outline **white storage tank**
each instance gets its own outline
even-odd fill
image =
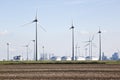
[[[86,60],[89,60],[96,61],[100,59],[94,56],[92,56],[92,59],[89,55],[88,57],[87,55]]]
[[[92,60],[95,61],[99,60],[100,59],[96,57],[92,57]]]
[[[80,56],[76,56],[75,59],[78,60],[82,60],[80,61],[85,60],[86,60],[84,57]]]

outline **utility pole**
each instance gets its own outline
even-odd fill
[[[98,32],[99,34],[99,59],[101,62],[101,33],[102,33],[100,29],[100,27]]]
[[[7,59],[9,62],[9,43],[7,43]]]

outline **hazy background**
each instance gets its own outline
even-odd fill
[[[62,55],[71,56],[71,31],[69,28],[71,27],[72,21],[72,19],[74,24],[75,30],[75,46],[76,44],[80,47],[78,52],[80,56],[85,55],[85,45],[86,45],[85,41],[88,41],[90,36],[95,35],[93,43],[94,42],[96,46],[97,47],[93,47],[93,55],[97,57],[98,57],[98,35],[97,33],[100,25],[102,32],[102,52],[104,52],[106,56],[111,56],[113,52],[117,52],[120,47],[120,36],[119,38],[120,32],[120,4],[120,0],[0,0],[0,59],[6,59],[7,51],[7,44],[5,43],[10,43],[10,58],[11,58],[16,55],[22,55],[22,53],[25,60],[26,58],[26,49],[24,46],[30,43],[29,48],[29,59],[33,59],[33,55],[34,51],[33,48],[34,44],[31,40],[35,40],[35,23],[23,26],[21,26],[32,21],[35,19],[36,12],[36,8],[38,11],[38,15],[39,25],[40,27],[40,25],[46,29],[46,32],[44,31],[39,27],[38,26],[38,50],[39,56],[43,51],[42,46],[44,46],[45,53],[49,53],[47,54],[53,53],[58,56],[64,56]]]

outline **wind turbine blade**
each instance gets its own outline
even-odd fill
[[[35,20],[32,21],[34,22],[38,22],[37,15],[37,9],[36,12]]]
[[[84,41],[84,43],[87,43],[91,41],[89,41]]]
[[[37,18],[38,8],[37,10],[36,8],[36,20]]]
[[[23,47],[27,47],[25,46],[20,46]]]
[[[90,45],[90,44],[89,43],[84,46],[86,47]]]
[[[43,31],[47,32],[46,29],[39,24],[38,24]],[[38,23],[39,23],[39,22],[38,21]]]
[[[73,22],[73,18],[72,20],[72,24],[70,28],[70,29],[74,29]]]
[[[20,46],[23,47],[28,47],[30,45],[23,45],[25,46]]]
[[[99,29],[98,33],[101,33],[101,27],[99,25]]]
[[[44,29],[40,24],[41,29],[46,32],[47,32],[46,29]]]
[[[73,29],[73,26],[69,28],[70,30]]]
[[[91,45],[96,48],[98,47],[94,44]]]
[[[20,25],[23,27],[33,23],[33,21],[28,23],[27,23],[23,25]]]

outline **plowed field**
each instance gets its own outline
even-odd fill
[[[120,80],[120,64],[16,64],[12,65],[8,64],[10,65],[6,64],[8,65],[0,65],[0,80]]]

